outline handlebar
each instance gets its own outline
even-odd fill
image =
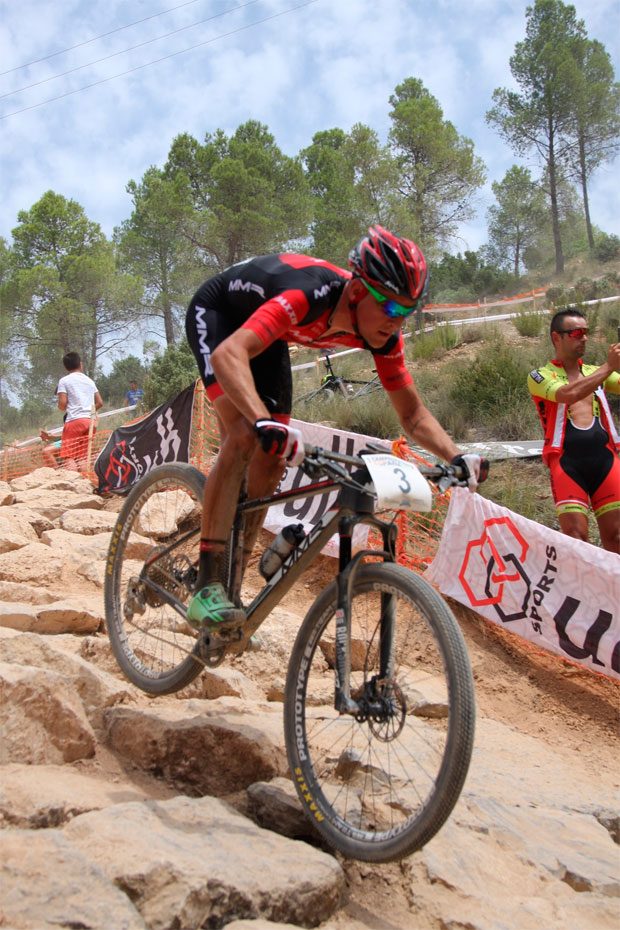
[[[341,464],[363,469],[365,465],[363,453],[372,453],[391,454],[390,448],[373,443],[369,443],[366,449],[362,450],[360,455],[349,455],[329,450],[310,444],[304,444],[304,453],[305,457],[300,467],[309,474],[317,470],[346,480],[354,484],[358,484],[345,469],[338,466]],[[466,470],[459,466],[437,464],[431,466],[415,464],[422,475],[437,486],[440,491],[444,491],[453,486],[467,486]]]

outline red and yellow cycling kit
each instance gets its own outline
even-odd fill
[[[614,372],[592,395],[592,424],[586,428],[577,427],[572,423],[569,405],[556,402],[555,397],[560,387],[569,383],[567,375],[561,362],[554,360],[546,365],[530,372],[527,383],[538,412],[544,432],[543,460],[550,470],[552,491],[558,513],[575,512],[587,513],[590,500],[596,517],[608,511],[620,508],[620,461],[617,455],[620,450],[620,438],[614,423],[606,392],[620,394],[620,375]],[[584,378],[596,371],[598,366],[586,365],[578,361]]]

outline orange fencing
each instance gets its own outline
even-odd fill
[[[428,513],[399,512],[382,514],[383,518],[393,517],[398,526],[397,557],[399,562],[420,574],[432,560],[439,544],[450,493],[440,493],[433,489],[433,510]],[[196,384],[190,438],[190,463],[204,472],[208,472],[217,453],[219,445],[219,433],[216,416],[206,396],[202,383],[199,379]],[[6,482],[49,464],[44,457],[44,449],[54,448],[54,444],[39,441],[35,439],[4,447],[0,454],[0,478]],[[93,467],[94,461],[114,430],[98,428],[91,438],[88,459],[82,465],[82,472],[97,487],[98,480]],[[403,438],[393,444],[393,453],[401,457],[427,464],[408,447]],[[383,547],[379,534],[371,533],[370,546]],[[138,423],[144,416],[128,422]]]

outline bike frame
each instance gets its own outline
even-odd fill
[[[395,561],[396,526],[380,520],[372,514],[358,512],[352,509],[335,506],[324,514],[246,608],[247,619],[240,642],[229,647],[231,652],[243,651],[250,639],[274,608],[311,564],[337,529],[339,537],[339,569],[336,577],[338,592],[337,632],[335,647],[335,708],[343,713],[355,713],[360,709],[350,695],[351,592],[356,570],[365,555],[372,555],[387,561]],[[239,502],[234,530],[233,577],[238,578],[240,574],[235,569],[242,557],[243,526],[246,514],[283,501],[327,493],[339,487],[338,482],[331,480],[285,492],[279,492],[265,498]],[[389,677],[393,660],[393,598],[383,596],[380,639],[381,657],[381,677]],[[352,556],[352,537],[355,526],[366,523],[382,532],[384,550],[363,550]],[[230,593],[234,598],[240,591],[233,589]]]
[[[396,525],[378,519],[374,514],[343,507],[338,503],[324,514],[245,609],[247,617],[239,640],[228,642],[212,639],[209,634],[202,634],[199,643],[198,655],[209,665],[209,655],[215,652],[218,658],[222,648],[227,653],[238,654],[244,651],[250,639],[274,608],[313,562],[336,530],[339,536],[339,566],[336,578],[338,591],[337,633],[335,648],[335,708],[343,713],[356,714],[360,708],[350,695],[351,592],[357,568],[365,554],[395,562]],[[231,537],[231,555],[228,592],[234,602],[240,595],[246,514],[280,503],[329,493],[346,485],[346,480],[328,479],[286,491],[276,492],[264,497],[239,501]],[[393,597],[382,595],[380,642],[382,678],[389,678],[392,672],[393,652]],[[171,594],[147,577],[146,569],[199,532],[197,528],[145,564],[141,579],[186,620],[186,607]],[[368,524],[382,532],[383,550],[363,550],[352,556],[352,533],[357,524]],[[331,457],[344,462],[362,464],[360,459],[332,453]]]

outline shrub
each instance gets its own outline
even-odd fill
[[[364,434],[372,437],[388,439],[396,439],[402,432],[402,428],[386,392],[382,390],[353,400],[347,400],[343,398],[336,398],[330,407],[330,418],[336,421],[338,428],[348,431]]]
[[[469,324],[461,326],[461,338],[462,342],[467,344],[484,340],[484,324]]]
[[[516,352],[501,341],[494,341],[485,345],[472,364],[460,367],[454,371],[449,396],[453,407],[452,418],[460,417],[471,426],[481,427],[488,431],[494,429],[501,421],[504,438],[522,438],[531,431],[524,431],[524,414],[529,424],[531,418],[530,407],[534,410],[526,383],[527,373],[536,363],[535,357],[523,352]]]
[[[491,463],[488,480],[479,486],[479,494],[515,512],[555,530],[559,530],[559,524],[549,485],[549,473],[540,460],[529,460],[525,459]]]
[[[520,336],[529,337],[539,336],[543,327],[544,317],[543,315],[535,312],[519,310],[516,316],[511,319]]]
[[[574,299],[576,303],[593,300],[598,296],[597,289],[598,291],[597,282],[591,279],[585,277],[578,280],[574,287]]]
[[[616,235],[610,235],[603,233],[596,239],[593,254],[596,259],[601,262],[605,262],[615,260],[619,257],[620,251],[620,238]]]
[[[546,289],[546,301],[556,308],[558,308],[570,302],[565,291],[561,286],[557,286]]]
[[[439,358],[443,356],[447,350],[453,348],[460,343],[460,334],[457,328],[449,323],[438,325],[431,332],[422,332],[411,340],[408,350],[408,355],[415,360]]]

